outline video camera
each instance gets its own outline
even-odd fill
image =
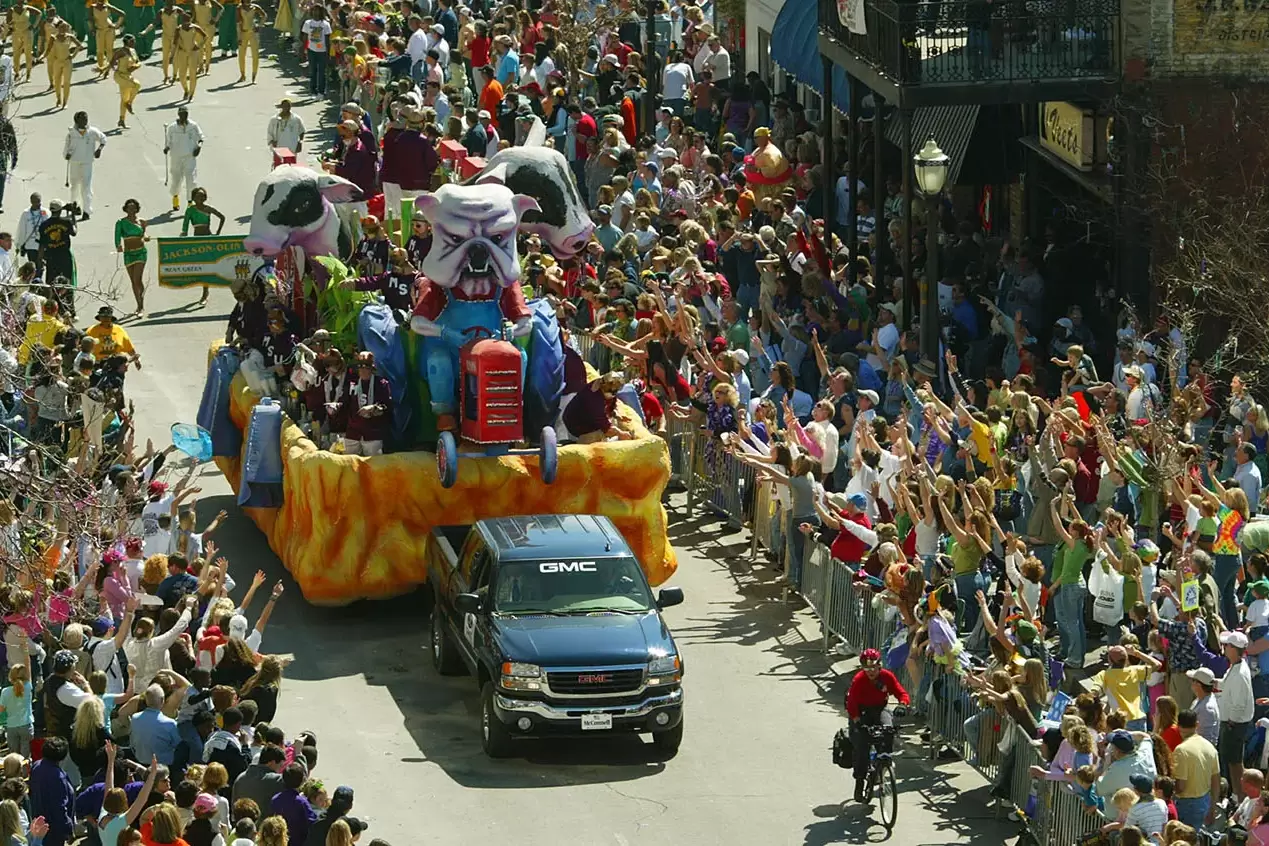
[[[68,202],[63,204],[62,209],[63,213],[72,219],[72,220],[83,216],[83,210],[77,202]]]

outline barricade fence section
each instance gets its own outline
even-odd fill
[[[1062,781],[1032,777],[1032,767],[1048,768],[1034,743],[1013,722],[989,705],[983,705],[962,676],[932,659],[910,660],[907,631],[896,606],[886,601],[869,582],[857,578],[855,569],[832,557],[829,548],[807,537],[802,545],[801,583],[790,587],[801,594],[820,620],[824,651],[856,654],[866,648],[877,648],[913,698],[915,707],[927,717],[930,757],[949,747],[992,783],[992,795],[1017,809],[1039,846],[1071,846],[1106,822],[1100,815],[1086,813],[1084,802]],[[750,553],[754,560],[765,554],[782,573],[789,574],[790,534],[799,530],[791,524],[772,483],[759,480],[753,468],[736,460],[711,433],[692,421],[669,420],[666,431],[671,457],[671,481],[686,486],[688,513],[703,505],[733,528],[751,527]]]
[[[991,795],[1005,803],[1004,809],[1018,812],[1020,827],[1025,825],[1040,846],[1071,846],[1106,823],[1104,816],[1086,813],[1084,802],[1062,781],[1032,777],[1032,767],[1048,768],[1035,743],[1014,722],[989,705],[982,704],[963,676],[931,658],[912,660],[908,648],[908,633],[895,606],[886,601],[848,565],[833,558],[825,545],[807,542],[803,572],[803,596],[820,618],[826,653],[841,643],[841,650],[853,655],[866,648],[878,648],[885,666],[894,671],[913,699],[913,705],[925,715],[929,736],[929,755],[933,760],[947,747],[976,769],[992,786]]]

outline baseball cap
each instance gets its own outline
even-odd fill
[[[600,204],[597,209],[598,213],[602,215],[611,215],[612,211],[611,205],[607,204]]]
[[[94,636],[102,637],[113,628],[114,624],[112,619],[107,616],[102,616],[94,619],[91,623],[91,629]]]
[[[1124,730],[1117,729],[1109,733],[1107,737],[1108,743],[1123,752],[1132,752],[1135,748],[1135,742],[1131,734]]]
[[[217,808],[217,803],[215,798],[208,794],[204,793],[200,793],[196,798],[193,805],[193,811],[197,814],[205,814],[214,813]]]
[[[353,805],[354,797],[354,791],[352,787],[344,785],[337,788],[331,798],[331,804],[334,805],[344,806],[349,808]]]
[[[343,818],[349,827],[351,834],[355,837],[362,833],[368,829],[368,823],[356,817],[347,816]]]
[[[1200,667],[1186,672],[1186,676],[1192,680],[1209,687],[1216,685],[1216,679],[1212,669],[1205,667]]]
[[[53,673],[63,673],[75,667],[77,662],[76,653],[70,650],[64,649],[56,652],[53,661]]]
[[[1245,650],[1248,645],[1248,639],[1246,635],[1239,631],[1231,631],[1222,632],[1219,637],[1220,644],[1229,645],[1241,650]]]
[[[643,165],[649,170],[654,173],[659,173],[660,168],[660,164],[655,159],[647,161]]]
[[[601,59],[602,62],[606,62],[615,66],[620,64],[619,58],[615,54],[609,53],[604,55]]]
[[[1055,325],[1061,326],[1066,329],[1069,330],[1073,329],[1073,322],[1068,318],[1064,317],[1055,321]]]
[[[860,398],[868,398],[874,407],[879,403],[879,396],[875,391],[868,389],[856,392]]]
[[[359,115],[362,115],[364,112],[363,108],[358,104],[350,101],[342,105],[340,109],[341,112],[347,112]]]
[[[487,120],[491,119],[491,115],[489,111],[481,109],[478,113],[477,117],[481,120]]]
[[[1143,773],[1134,773],[1130,778],[1130,783],[1134,790],[1144,794],[1153,792],[1154,780],[1149,776]]]
[[[732,354],[736,361],[743,367],[749,363],[750,358],[748,353],[742,349],[737,349],[732,351]]]
[[[852,505],[858,509],[863,510],[867,508],[868,502],[867,497],[861,493],[855,493],[847,497],[847,501]]]

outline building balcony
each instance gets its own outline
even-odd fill
[[[1097,99],[1114,94],[1120,77],[1120,0],[819,0],[820,52],[896,106],[917,106]]]

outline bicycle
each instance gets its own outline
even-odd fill
[[[870,750],[866,794],[870,803],[875,794],[879,794],[879,810],[883,826],[888,830],[892,830],[897,823],[898,795],[893,759],[900,753],[893,751],[898,728],[892,720],[890,725],[870,725],[864,727],[869,739]],[[907,712],[895,708],[893,714],[896,719]]]

